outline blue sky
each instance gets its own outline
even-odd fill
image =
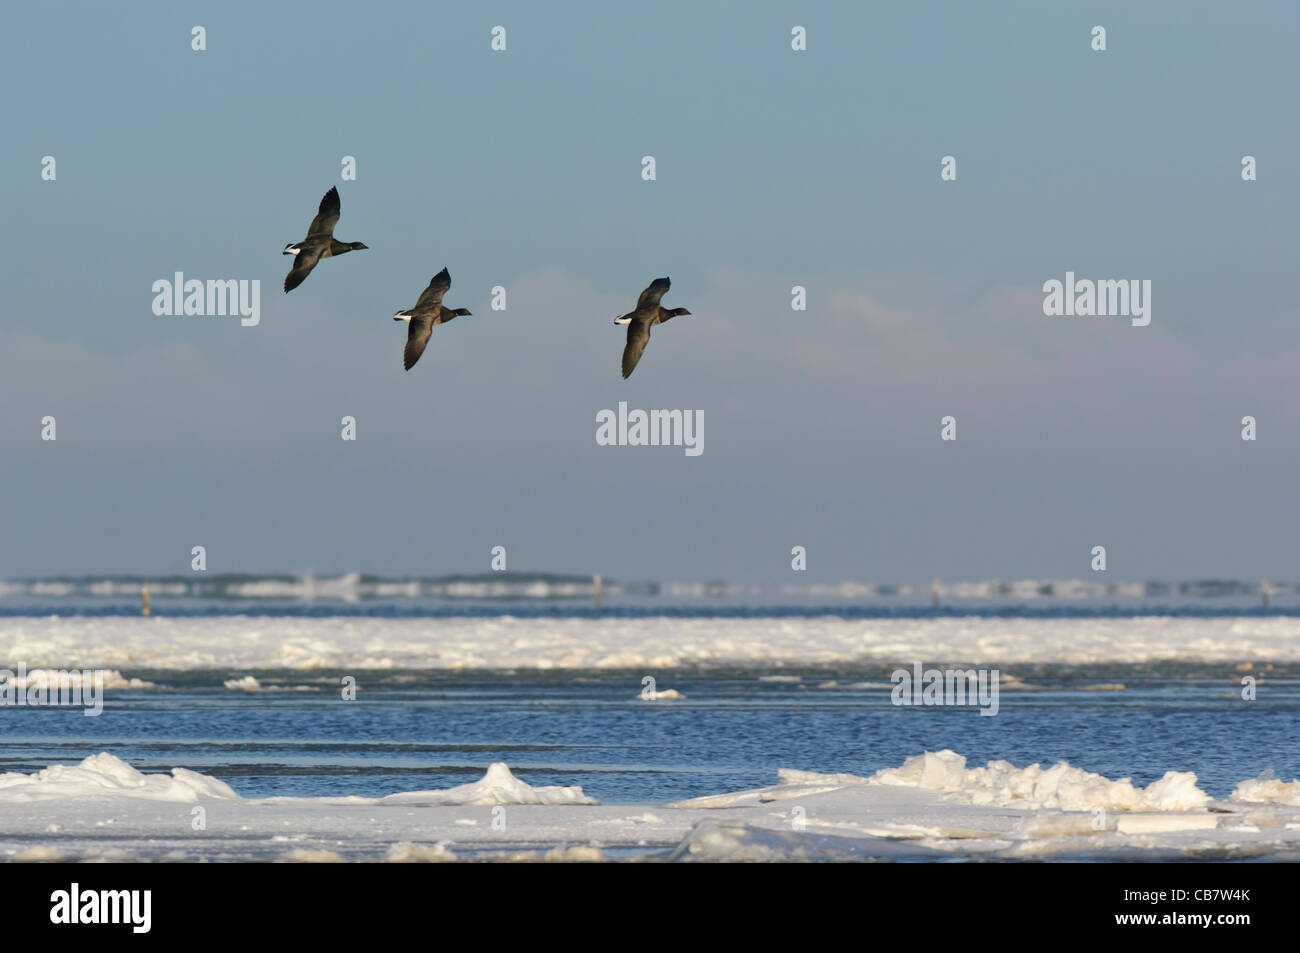
[[[1290,525],[1300,433],[1296,294],[1297,30],[1293,3],[1022,4],[320,4],[301,6],[64,3],[5,11],[0,167],[6,295],[0,346],[0,577],[69,572],[186,572],[192,545],[207,546],[210,570],[350,570],[416,574],[486,570],[491,546],[506,545],[511,567],[659,578],[788,579],[791,545],[809,547],[809,580],[1087,576],[1090,547],[1106,544],[1114,578],[1293,575],[1300,549]],[[1151,279],[1154,320],[1143,329],[1114,318],[1044,318],[1041,284],[1070,270],[1083,277]],[[190,277],[260,279],[262,322],[153,315],[151,283],[178,270]],[[706,451],[595,446],[595,414],[622,401],[636,407],[704,410]],[[285,297],[283,244],[298,240],[330,185],[343,196],[337,236],[370,248],[324,264]],[[401,372],[404,329],[391,320],[445,264],[454,278],[445,303],[475,312],[436,331],[421,364]],[[625,333],[611,324],[653,277],[672,275],[666,304],[694,312],[657,331],[632,379],[617,373]],[[958,441],[939,441],[939,417],[957,417]],[[940,157],[957,156],[958,181],[939,181]],[[808,311],[790,311],[792,285],[808,287]],[[341,416],[357,417],[358,441],[339,440]],[[58,441],[39,440],[42,416],[57,416]],[[1259,419],[1258,441],[1239,439],[1244,414]],[[1259,181],[1240,181],[1244,154],[1257,157]],[[1107,27],[1107,52],[1089,49],[1092,25]],[[792,25],[807,27],[808,51],[790,50]],[[492,286],[507,287],[508,310],[490,310]],[[507,28],[507,52],[489,50],[494,25]],[[340,180],[342,156],[357,157],[357,181]],[[639,178],[645,154],[656,156],[657,181]],[[56,156],[57,180],[40,179],[43,155]],[[205,26],[207,50],[190,50],[193,25]]]

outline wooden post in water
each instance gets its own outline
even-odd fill
[[[142,616],[151,616],[149,593],[148,585],[145,581],[141,586],[142,609]]]
[[[1262,602],[1262,608],[1266,610],[1269,608],[1270,587],[1267,579],[1262,579],[1260,587],[1260,591]]]
[[[593,586],[595,606],[597,611],[602,611],[603,583],[601,575],[597,573],[593,575]]]
[[[938,576],[932,578],[931,589],[931,600],[932,608],[938,608],[940,603],[940,584]]]

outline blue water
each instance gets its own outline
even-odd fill
[[[680,702],[639,701],[643,672],[452,673],[351,671],[361,688],[356,701],[343,702],[336,688],[340,672],[254,671],[260,680],[311,686],[319,691],[245,694],[224,689],[222,681],[242,672],[129,672],[167,687],[159,691],[111,692],[103,716],[90,718],[70,709],[10,708],[0,711],[0,770],[31,771],[105,750],[148,772],[181,766],[222,778],[243,796],[381,795],[403,790],[440,788],[475,780],[492,761],[504,761],[529,784],[579,785],[602,802],[657,802],[772,784],[779,766],[865,775],[924,750],[952,748],[977,765],[1000,757],[1018,765],[1062,759],[1112,778],[1129,777],[1143,786],[1170,770],[1195,770],[1205,791],[1225,798],[1237,782],[1271,768],[1286,779],[1300,775],[1297,717],[1300,712],[1300,667],[1272,670],[1254,702],[1242,701],[1237,680],[1216,665],[1019,668],[1014,674],[1049,691],[1002,691],[998,716],[982,718],[975,709],[893,707],[887,689],[834,690],[815,687],[826,681],[888,681],[887,670],[782,669],[780,675],[801,677],[799,683],[759,681],[772,671],[654,672],[659,690],[674,688],[688,697]],[[1081,684],[1121,681],[1124,692],[1082,691]]]

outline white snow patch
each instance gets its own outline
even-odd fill
[[[1054,811],[1045,811],[1027,815],[1014,832],[1019,836],[1027,838],[1046,838],[1068,836],[1085,836],[1116,831],[1117,823],[1115,816],[1107,814],[1100,817],[1091,813],[1069,813]]]
[[[13,856],[14,861],[31,863],[48,862],[62,862],[71,855],[57,845],[46,844],[32,846]]]
[[[1189,811],[1203,808],[1210,802],[1210,797],[1196,787],[1196,775],[1191,772],[1168,772],[1159,780],[1142,789],[1135,788],[1129,778],[1114,781],[1061,762],[1045,770],[1037,763],[1020,770],[1004,760],[992,761],[985,768],[966,769],[964,757],[948,750],[909,757],[901,768],[880,770],[871,779],[877,783],[910,786],[957,794],[972,804],[1084,811],[1100,808],[1111,811]]]
[[[305,691],[309,692],[320,691],[319,686],[309,685],[285,685],[269,683],[264,683],[252,675],[248,675],[240,678],[225,680],[222,685],[229,690],[240,690],[251,693],[262,692],[268,692]]]
[[[1230,800],[1241,802],[1266,802],[1300,807],[1300,780],[1285,782],[1274,778],[1271,770],[1265,772],[1258,777],[1240,782],[1230,796]]]
[[[55,765],[29,775],[17,772],[0,774],[0,804],[64,798],[88,798],[114,796],[178,802],[196,802],[202,798],[239,798],[225,782],[182,768],[173,768],[170,776],[159,774],[146,775],[111,754],[101,753],[87,758],[75,766]]]
[[[559,618],[448,618],[432,626],[424,619],[223,617],[203,618],[107,616],[35,617],[0,618],[0,656],[27,659],[29,666],[122,669],[147,660],[151,669],[306,669],[367,667],[417,669],[653,668],[719,664],[757,666],[875,661],[890,665],[900,658],[941,658],[1007,665],[1050,663],[1142,663],[1161,658],[1239,663],[1242,659],[1300,661],[1300,619],[1290,617],[1033,619],[1025,618],[845,619],[827,615],[800,619]],[[1002,690],[1039,688],[1005,675]]]
[[[1035,859],[1133,859],[1154,852],[1196,859],[1289,858],[1300,848],[1300,811],[1283,801],[1194,807],[1204,799],[1191,774],[1173,772],[1143,789],[1065,765],[1019,769],[998,760],[973,770],[954,752],[923,753],[871,777],[782,769],[775,785],[670,804],[598,805],[578,787],[532,787],[515,778],[503,764],[493,764],[479,781],[438,791],[407,792],[386,797],[240,798],[221,782],[178,768],[167,774],[146,775],[105,753],[73,766],[55,766],[33,774],[0,774],[0,858],[8,860],[223,859],[291,862],[484,860],[526,862],[610,861],[609,850],[663,851],[674,860],[780,861],[966,858]],[[189,827],[191,804],[209,795],[220,798],[221,823],[197,839]],[[511,804],[508,834],[469,819],[464,805]],[[1281,783],[1266,776],[1238,787],[1255,797],[1290,793],[1299,782]]]
[[[869,784],[869,779],[847,774],[828,774],[792,769],[778,769],[778,785],[738,792],[705,796],[669,803],[667,807],[680,808],[728,808],[811,796],[837,791],[848,786]]]
[[[1221,815],[1212,814],[1163,813],[1153,812],[1125,814],[1116,818],[1117,831],[1124,834],[1142,834],[1192,830],[1211,830],[1218,827]]]
[[[390,846],[384,858],[384,862],[395,863],[413,863],[452,862],[458,859],[456,855],[447,848],[446,842],[441,842],[431,845],[403,842]]]
[[[125,678],[119,670],[90,670],[34,669],[21,676],[16,675],[7,682],[13,689],[26,691],[29,687],[53,691],[69,692],[85,688],[94,688],[96,675],[102,676],[102,689],[137,690],[155,688],[155,683],[135,678]]]
[[[563,805],[580,804],[595,805],[598,801],[584,795],[580,786],[553,786],[533,787],[515,777],[504,762],[496,762],[489,766],[483,778],[478,781],[444,790],[407,792],[390,795],[378,800],[383,804],[476,805]]]
[[[345,863],[344,858],[336,852],[320,849],[303,848],[299,847],[292,850],[276,859],[276,862],[293,863]]]
[[[577,845],[569,847],[554,848],[546,852],[543,859],[547,862],[604,862],[609,859],[598,847],[587,845]]]
[[[862,837],[848,837],[763,828],[750,825],[738,820],[705,820],[697,823],[668,858],[673,861],[742,862],[838,861],[868,859],[872,857],[907,854],[912,856],[936,853],[913,845],[900,848],[888,840]]]

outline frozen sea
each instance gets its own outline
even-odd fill
[[[242,797],[381,795],[466,784],[500,761],[529,785],[577,785],[604,804],[658,803],[770,785],[781,767],[865,776],[922,752],[952,749],[976,764],[1002,758],[1018,765],[1064,761],[1087,771],[1145,786],[1169,771],[1194,771],[1201,789],[1217,799],[1267,770],[1286,780],[1300,775],[1300,610],[1284,604],[1263,611],[1249,598],[1023,602],[976,600],[932,610],[923,600],[793,602],[754,607],[727,600],[640,600],[604,608],[529,599],[449,605],[437,600],[267,600],[248,602],[157,599],[147,620],[130,598],[51,598],[26,592],[0,601],[0,655],[9,667],[106,668],[150,687],[109,689],[102,716],[85,718],[78,708],[0,708],[0,772],[30,772],[107,751],[145,773],[184,767],[224,781]],[[916,662],[928,667],[997,667],[1001,680],[998,716],[982,718],[976,708],[894,706],[889,674]],[[682,698],[642,699],[645,678]],[[356,679],[356,700],[341,699],[343,677]],[[1241,697],[1246,678],[1254,679],[1255,699]]]

